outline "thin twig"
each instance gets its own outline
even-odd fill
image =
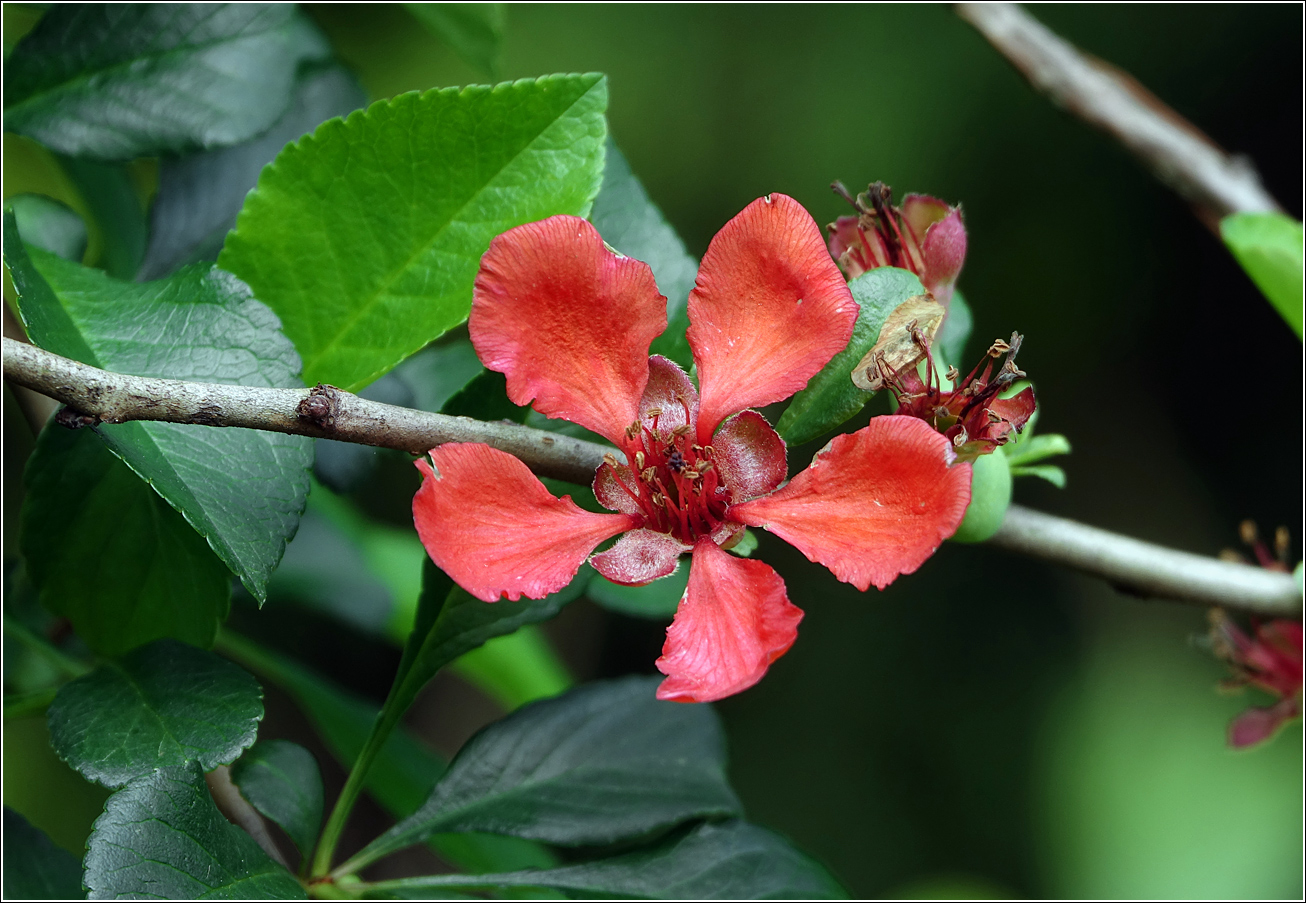
[[[1209,215],[1201,217],[1210,224],[1231,213],[1280,211],[1280,207],[1263,187],[1254,167],[1248,158],[1229,154],[1125,72],[1077,50],[1013,3],[958,3],[957,13],[972,25],[1038,89],[1058,105],[1120,141],[1161,180]]]
[[[78,413],[105,422],[147,420],[260,429],[387,447],[420,454],[444,442],[482,442],[517,456],[535,472],[580,484],[589,484],[609,447],[509,423],[487,423],[371,402],[337,389],[272,389],[163,380],[109,373],[6,338],[4,344],[4,377],[62,401]],[[1269,615],[1300,615],[1303,599],[1292,576],[1180,552],[1013,505],[992,544],[1090,573],[1132,593],[1203,605],[1214,604]]]

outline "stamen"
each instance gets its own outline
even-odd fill
[[[635,456],[636,468],[642,472],[645,470],[645,456],[643,452],[636,452]]]

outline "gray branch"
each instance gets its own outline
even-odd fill
[[[397,449],[419,455],[445,442],[482,442],[515,455],[537,473],[583,485],[591,482],[609,447],[511,423],[490,423],[371,402],[335,388],[279,389],[196,383],[115,374],[79,363],[6,337],[3,346],[5,378],[67,404],[62,420],[68,424],[146,420],[268,430]],[[1290,575],[1177,551],[1015,506],[990,544],[1090,573],[1132,593],[1205,605],[1218,605],[1270,615],[1300,615],[1303,599]]]
[[[971,24],[1038,89],[1058,105],[1120,141],[1162,181],[1191,202],[1221,218],[1232,213],[1280,211],[1280,207],[1266,191],[1248,158],[1231,155],[1127,74],[1076,49],[1012,3],[958,3],[957,12]]]

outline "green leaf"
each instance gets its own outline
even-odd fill
[[[467,335],[455,336],[451,335],[409,357],[396,367],[392,374],[413,392],[414,406],[422,410],[439,412],[451,397],[484,370]]]
[[[263,172],[219,258],[219,264],[244,280],[277,314],[304,359],[304,379],[358,390],[467,317],[478,263],[493,237],[513,226],[562,213],[585,215],[601,182],[607,86],[603,75],[550,76],[500,85],[405,94],[322,126],[312,135],[287,148]]]
[[[267,130],[286,109],[297,65],[302,61],[327,57],[331,50],[323,37],[291,4],[98,4],[53,6],[5,62],[4,104],[6,130],[20,132],[63,154],[105,160],[117,160],[233,144]]]
[[[88,236],[86,225],[78,214],[59,201],[38,194],[22,194],[5,199],[5,207],[14,211],[19,234],[25,244],[32,245],[72,261],[80,262],[85,254]]]
[[[145,284],[121,282],[34,248],[25,253],[11,216],[6,214],[4,252],[19,298],[19,310],[32,340],[41,347],[109,371],[135,375],[247,385],[285,387],[298,385],[298,356],[278,328],[276,317],[233,276],[209,265],[194,265],[168,279]],[[259,601],[265,597],[266,582],[297,526],[308,493],[312,446],[307,438],[257,430],[213,428],[201,425],[132,422],[98,427],[96,431],[109,447],[188,520]]]
[[[694,364],[685,335],[687,325],[687,297],[695,283],[698,265],[688,253],[683,242],[652,201],[620,151],[609,137],[602,187],[594,201],[590,219],[608,244],[623,254],[650,264],[660,290],[668,299],[668,329],[650,346],[651,353],[664,355],[687,369]]]
[[[298,744],[283,740],[264,740],[257,743],[240,757],[231,770],[231,778],[242,794],[258,811],[281,826],[303,855],[311,853],[321,825],[323,810],[323,787],[318,764],[310,752]]]
[[[383,882],[379,890],[412,892],[449,887],[553,887],[609,898],[616,896],[652,899],[844,899],[848,895],[825,869],[771,832],[746,822],[732,820],[721,823],[703,823],[654,847],[603,859],[546,870],[533,870],[475,876],[448,875]]]
[[[198,646],[211,646],[218,628],[229,612],[231,584],[228,570],[184,519],[87,430],[74,431],[51,425],[42,431],[23,477],[27,488],[20,519],[19,544],[43,604],[49,611],[70,618],[79,637],[100,655],[118,655],[157,638],[173,637]]]
[[[501,373],[484,369],[449,399],[441,408],[441,413],[457,416],[471,417],[482,420],[506,420],[523,424],[531,409],[527,406],[519,406],[510,401],[506,393],[506,377]]]
[[[505,3],[404,3],[405,7],[433,34],[447,44],[465,61],[491,78],[497,78],[506,17]]]
[[[963,372],[968,372],[962,365],[965,347],[973,328],[973,318],[969,305],[955,288],[948,308],[948,312],[939,330],[935,343],[938,348],[944,365],[942,369],[946,371],[948,365],[955,365]]]
[[[1255,284],[1299,337],[1303,337],[1303,224],[1281,213],[1242,213],[1227,217],[1221,221],[1221,234],[1227,246]]]
[[[211,798],[198,762],[157,769],[136,779],[110,798],[103,814],[96,822],[88,843],[84,879],[94,899],[305,899],[307,894],[297,880],[267,856],[248,834],[226,820]]]
[[[168,639],[156,641],[63,686],[48,712],[51,743],[57,754],[89,780],[114,788],[159,768],[197,761],[205,771],[233,761],[254,742],[263,711],[261,686],[247,671],[209,652]]]
[[[186,263],[216,259],[228,231],[233,228],[247,193],[255,187],[262,168],[271,162],[286,144],[314,130],[322,121],[346,114],[365,105],[368,98],[352,75],[343,66],[335,64],[303,70],[296,80],[289,108],[267,132],[240,144],[177,158],[171,156],[160,161],[158,194],[152,206],[149,244],[136,279],[143,281],[164,277]]]
[[[737,556],[747,558],[751,556],[758,546],[758,541],[756,533],[746,527],[738,542],[728,550]]]
[[[890,267],[881,267],[868,272],[849,282],[849,288],[861,308],[849,344],[809,381],[807,387],[796,394],[777,424],[777,430],[790,447],[806,443],[832,430],[860,412],[873,393],[863,391],[851,382],[852,371],[875,344],[885,320],[904,301],[924,291],[919,279],[909,271]]]
[[[647,836],[693,818],[738,815],[741,806],[726,781],[724,739],[714,710],[656,700],[656,679],[640,677],[585,685],[554,699],[532,703],[479,733],[463,747],[423,807],[365,848],[351,863],[355,868],[442,831],[484,831],[566,845],[603,844]]]
[[[615,584],[596,573],[587,589],[588,597],[607,609],[626,615],[654,620],[666,621],[673,617],[686,590],[690,569],[687,565],[682,565],[675,573],[642,586],[637,587]]]
[[[301,709],[339,763],[348,770],[362,750],[380,713],[377,705],[342,688],[292,660],[229,631],[224,631],[219,641],[221,650],[287,692]],[[364,784],[366,791],[395,818],[405,818],[419,808],[446,769],[445,763],[401,726],[390,734]],[[542,847],[520,839],[471,834],[450,834],[431,837],[431,844],[441,856],[463,868],[482,871],[555,863],[555,859]]]
[[[60,156],[55,158],[81,197],[98,226],[102,244],[98,261],[90,261],[101,267],[111,276],[118,279],[132,280],[145,254],[148,232],[144,210],[125,166]]]
[[[5,805],[3,813],[4,852],[3,859],[3,896],[7,899],[63,899],[86,898],[81,883],[81,865],[73,855],[54,844],[44,832],[32,825],[20,814]]]
[[[1067,481],[1066,474],[1061,467],[1053,465],[1026,465],[1016,466],[1012,465],[1010,469],[1012,477],[1027,476],[1035,476],[1043,479],[1051,483],[1060,489],[1064,489]]]
[[[1009,464],[1013,466],[1032,464],[1053,456],[1068,454],[1072,451],[1068,438],[1060,434],[1042,434],[1002,446],[1002,450],[1006,456]]]

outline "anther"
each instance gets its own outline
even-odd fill
[[[651,483],[656,474],[656,468],[650,467],[641,471],[640,475],[643,480]]]
[[[672,433],[676,438],[686,436],[691,431],[691,427],[687,424],[682,424],[673,429]]]
[[[643,452],[636,452],[635,455],[636,468],[642,472],[645,468],[645,456]]]
[[[610,453],[605,453],[603,459],[607,465],[615,469],[619,465],[614,455]]]
[[[1286,561],[1290,545],[1290,535],[1289,530],[1286,526],[1281,526],[1276,529],[1275,536],[1275,549],[1277,557],[1282,561]]]

